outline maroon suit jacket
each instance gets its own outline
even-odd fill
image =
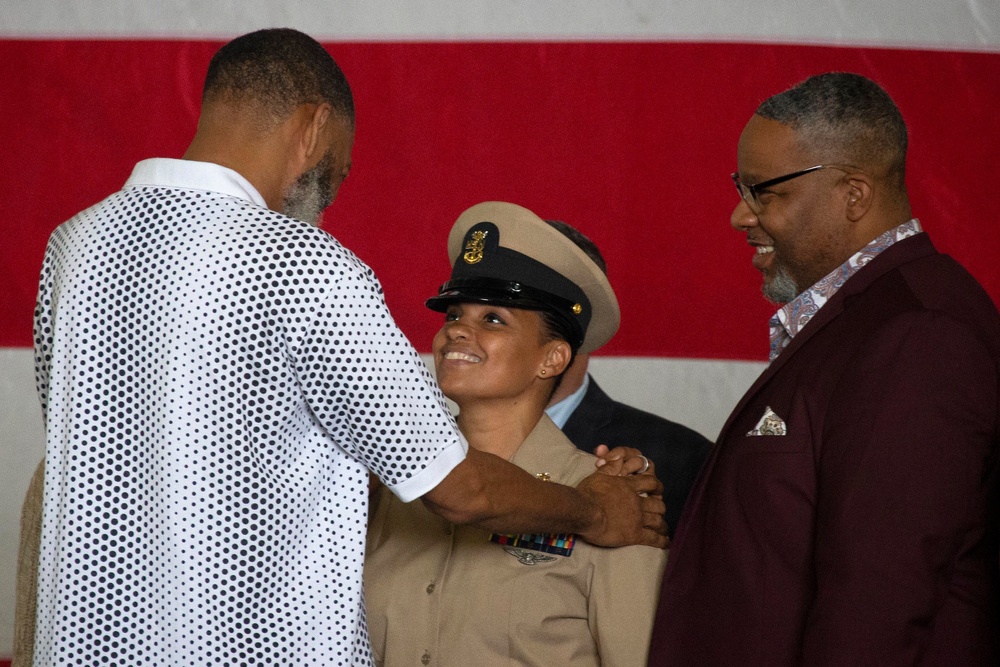
[[[895,243],[847,281],[750,388],[727,421],[686,505],[668,561],[651,647],[650,666],[757,665],[997,665],[1000,628],[998,570],[998,453],[1000,398],[1000,317],[986,293],[955,261],[936,252],[925,233]],[[787,423],[786,436],[747,436],[769,407]]]

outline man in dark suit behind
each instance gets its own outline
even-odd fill
[[[747,124],[738,143],[736,183],[741,197],[730,221],[755,249],[753,264],[763,275],[765,296],[782,306],[771,320],[771,364],[736,406],[696,483],[679,526],[665,574],[650,653],[650,666],[802,665],[929,665],[998,665],[998,471],[1000,467],[1000,318],[988,295],[956,261],[937,252],[911,212],[904,182],[907,130],[897,107],[881,87],[858,74],[833,73],[817,76],[765,101]]]
[[[656,475],[664,485],[663,499],[666,506],[665,519],[672,537],[690,489],[710,449],[710,441],[692,429],[611,399],[588,373],[589,354],[578,354],[563,376],[560,384],[553,395],[546,412],[579,449],[592,453],[601,444],[609,447],[626,446],[638,449],[653,464]],[[578,230],[561,221],[547,220],[549,224],[571,239],[606,273],[606,263],[595,244]]]

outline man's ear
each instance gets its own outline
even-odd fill
[[[846,176],[848,189],[846,207],[846,216],[850,221],[855,222],[863,218],[873,205],[873,186],[870,177],[862,173],[851,173]]]
[[[329,103],[324,102],[317,105],[307,105],[309,109],[302,137],[302,147],[303,154],[311,166],[315,166],[325,152],[325,146],[323,142],[324,132],[330,120],[332,109]]]

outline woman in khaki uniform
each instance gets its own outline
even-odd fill
[[[367,618],[374,654],[381,665],[484,665],[611,665],[617,667],[645,664],[666,552],[648,547],[598,548],[566,535],[492,535],[475,527],[451,525],[417,503],[403,504],[384,488],[374,491],[365,573]],[[505,458],[542,479],[573,486],[594,470],[594,457],[577,449],[543,412],[560,376],[577,352],[591,352],[605,343],[619,327],[618,303],[604,273],[571,241],[528,210],[511,204],[487,201],[461,214],[449,237],[449,254],[454,266],[451,279],[426,305],[445,314],[444,325],[433,341],[434,357],[440,387],[459,406],[458,425],[471,446]]]

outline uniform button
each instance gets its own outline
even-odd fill
[[[435,585],[436,584],[432,583],[427,586],[426,590],[427,594],[432,594],[435,589]]]
[[[429,652],[425,652],[421,658],[421,663],[424,665],[428,665],[430,662],[431,658]]]

